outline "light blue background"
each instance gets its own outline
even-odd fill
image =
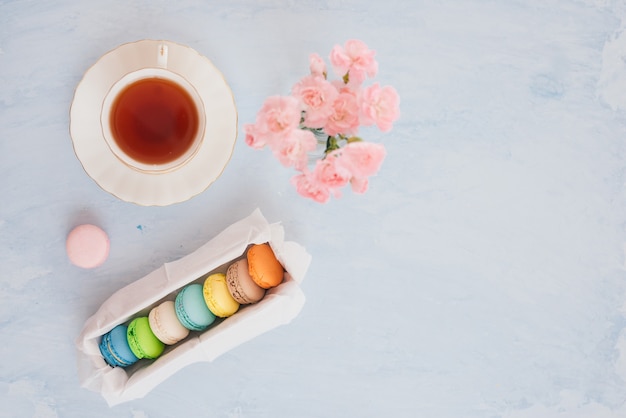
[[[626,416],[626,362],[624,244],[626,237],[625,163],[626,151],[626,7],[621,0],[544,1],[400,1],[246,0],[224,1],[0,1],[0,386],[0,416],[39,417],[490,417],[580,417],[613,418]],[[258,207],[271,222],[282,221],[289,239],[304,244],[314,259],[303,286],[308,301],[297,320],[233,350],[212,363],[187,367],[142,399],[109,409],[99,395],[80,388],[76,371],[74,342],[85,320],[114,292],[166,262],[182,257]],[[167,39],[189,45],[212,60],[229,82],[238,106],[240,135],[231,161],[220,180],[191,201],[162,208],[136,206],[116,199],[88,178],[74,154],[69,134],[69,111],[74,89],[84,73],[100,56],[120,44],[144,38]],[[268,150],[257,151],[245,146],[241,127],[252,121],[266,96],[286,93],[307,70],[311,51],[326,57],[333,46],[351,38],[361,39],[377,52],[380,69],[377,81],[395,86],[401,97],[402,116],[390,134],[368,131],[368,139],[384,143],[389,155],[367,195],[347,193],[323,206],[298,196],[288,182],[294,171],[281,167]],[[71,266],[64,251],[65,237],[72,227],[87,221],[101,226],[111,236],[111,256],[102,267],[87,271]]]

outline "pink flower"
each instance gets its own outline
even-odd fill
[[[382,144],[360,141],[350,143],[341,149],[341,162],[352,174],[353,178],[364,179],[377,173],[381,166],[386,154],[384,146]]]
[[[334,136],[340,133],[347,135],[353,135],[357,133],[359,125],[359,107],[356,95],[352,90],[347,89],[343,89],[333,104],[333,113],[328,119],[324,127],[324,131],[330,136]]]
[[[266,144],[264,136],[257,131],[256,125],[252,124],[244,124],[245,136],[245,140],[246,144],[253,148],[258,149],[263,148]]]
[[[326,65],[324,61],[320,56],[320,55],[316,53],[312,53],[309,57],[310,67],[310,71],[312,75],[326,77],[327,70],[326,69]]]
[[[393,123],[398,119],[400,114],[399,109],[399,98],[398,94],[394,88],[390,86],[381,87],[378,82],[362,90],[361,98],[361,107],[360,111],[362,124],[371,125],[376,124],[381,131],[385,132],[391,130]]]
[[[279,141],[275,141],[272,146],[273,153],[281,163],[287,167],[293,166],[300,171],[306,166],[308,157],[307,153],[315,149],[317,142],[315,136],[311,131],[298,129],[294,129],[291,133],[286,136]]]
[[[249,131],[253,138],[256,134],[256,140],[251,140],[252,143],[264,143],[270,145],[274,141],[279,140],[290,133],[299,126],[301,114],[301,106],[297,99],[290,96],[272,96],[265,101],[257,115],[256,124],[255,128]]]
[[[337,45],[331,50],[330,60],[335,72],[342,77],[348,72],[350,81],[360,84],[365,80],[366,76],[374,77],[378,70],[378,64],[374,57],[376,52],[368,48],[366,44],[359,40],[348,40],[343,47]]]
[[[322,203],[326,203],[330,197],[330,191],[325,185],[321,184],[313,174],[307,171],[293,177],[292,176],[291,182],[296,188],[296,190],[301,196],[312,199],[317,202]]]
[[[331,190],[345,186],[349,182],[352,175],[350,171],[345,166],[340,163],[341,155],[338,153],[332,152],[324,159],[318,160],[314,169],[313,173],[319,183],[324,185]]]
[[[303,78],[292,88],[292,92],[293,96],[301,101],[304,105],[305,114],[304,119],[304,125],[310,128],[322,128],[333,111],[332,105],[338,94],[337,89],[329,82],[322,77],[311,75]]]
[[[350,181],[351,187],[353,192],[359,194],[363,194],[367,191],[368,187],[368,179],[366,178],[359,178],[353,177]]]
[[[350,39],[343,46],[335,45],[330,54],[330,65],[340,77],[329,81],[326,63],[318,53],[309,54],[310,74],[302,78],[292,87],[290,96],[271,96],[264,102],[253,124],[244,124],[245,141],[248,146],[259,150],[267,145],[282,165],[294,168],[300,172],[290,180],[298,194],[324,204],[333,196],[340,197],[342,189],[349,184],[354,193],[362,194],[367,191],[370,177],[378,172],[387,153],[383,145],[364,141],[356,137],[361,125],[376,126],[383,131],[389,131],[400,116],[398,92],[391,86],[381,87],[379,82],[365,88],[364,81],[369,77],[374,77],[378,71],[378,64],[375,58],[376,53],[360,40]],[[327,150],[325,156],[313,163],[308,155],[325,141]]]

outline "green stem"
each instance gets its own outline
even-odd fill
[[[333,151],[334,150],[341,148],[340,147],[336,138],[332,136],[329,135],[327,139],[326,146],[325,154],[327,154]]]

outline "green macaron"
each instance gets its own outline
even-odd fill
[[[164,343],[162,342],[155,336],[150,327],[148,317],[137,317],[128,325],[127,336],[128,341],[131,351],[139,358],[154,359],[160,356],[164,350]]]

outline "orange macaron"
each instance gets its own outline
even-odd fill
[[[282,282],[284,275],[284,268],[277,259],[269,244],[266,243],[262,244],[256,244],[250,247],[247,252],[247,257],[249,273],[254,282],[259,286],[265,289],[269,289],[278,285]]]

